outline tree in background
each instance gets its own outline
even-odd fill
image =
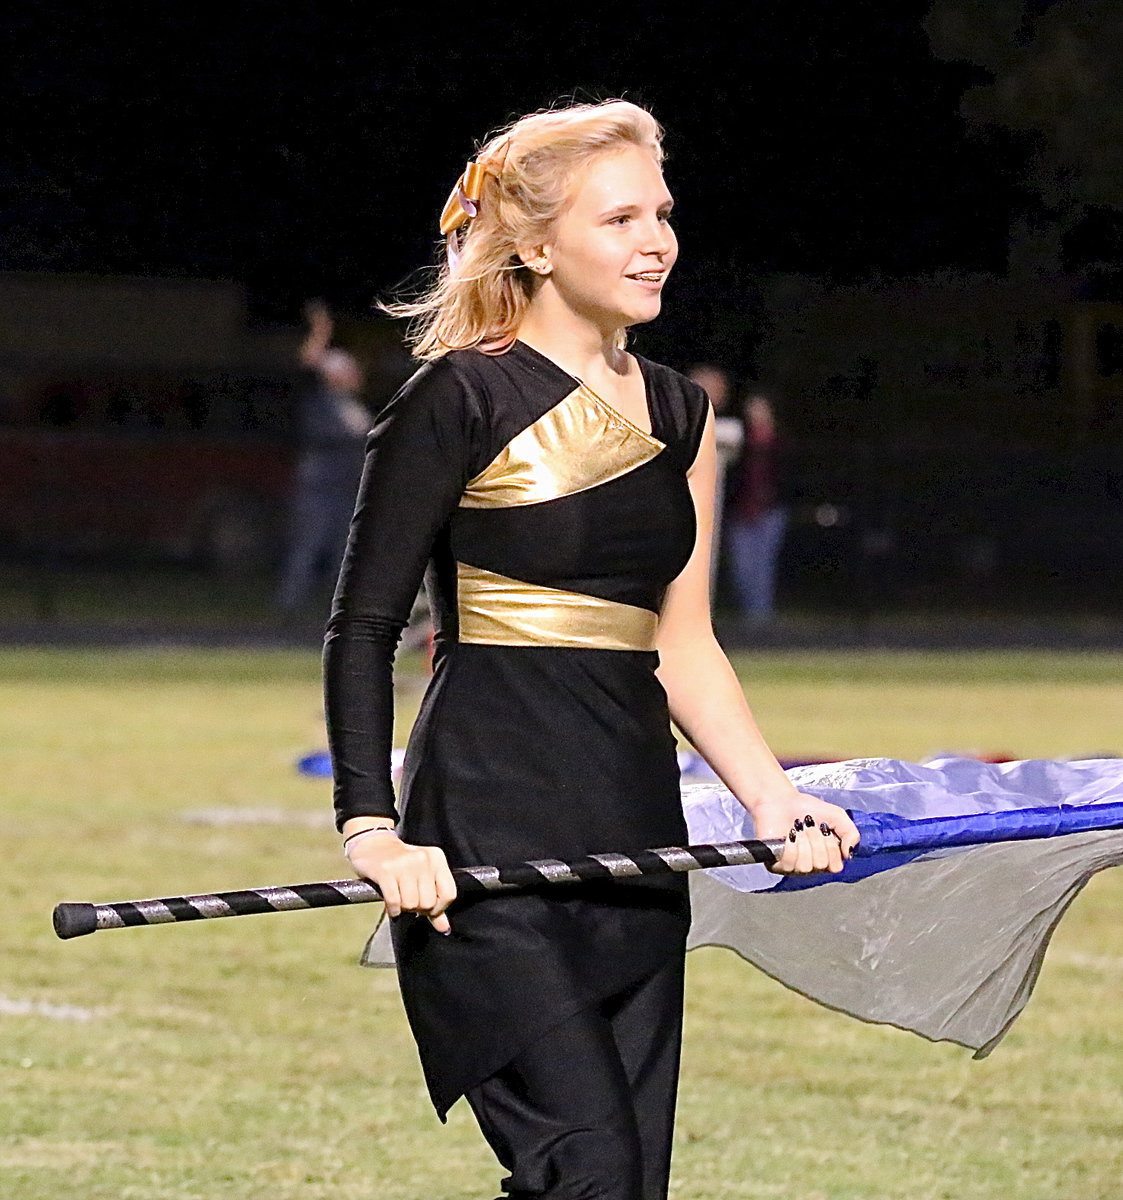
[[[1066,255],[1080,258],[1086,268],[1120,265],[1123,224],[1123,37],[1123,14],[1117,0],[1062,0],[1058,3],[1011,0],[936,0],[924,24],[936,57],[946,60],[966,60],[988,71],[992,80],[967,89],[962,99],[961,114],[974,127],[1001,126],[1025,136],[1030,149],[1025,176],[1026,204],[1011,224],[1009,268],[1012,274],[1051,274],[1063,270]]]

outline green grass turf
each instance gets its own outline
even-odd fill
[[[0,652],[0,844],[5,849],[0,891],[0,1195],[6,1200],[368,1200],[479,1200],[497,1195],[501,1175],[462,1101],[441,1127],[428,1103],[392,972],[359,970],[353,963],[378,910],[371,907],[110,932],[62,944],[49,932],[49,910],[58,899],[108,900],[346,875],[328,820],[328,784],[296,775],[295,756],[322,744],[317,656],[313,653],[56,652]],[[976,1064],[965,1051],[832,1014],[781,988],[726,951],[709,947],[688,955],[688,999],[673,1189],[676,1200],[770,1197],[841,1200],[1092,1200],[1120,1196],[1123,1173],[1123,871],[1095,879],[1060,926],[1031,1006],[991,1059]],[[1123,751],[1123,658],[1073,655],[769,654],[737,659],[753,706],[778,753],[919,756],[941,749],[1000,751],[1024,757]],[[210,827],[183,822],[184,811],[223,806],[324,813],[324,825]],[[400,742],[425,684],[420,661],[402,658]],[[99,1010],[85,1023],[11,1011],[24,1001]]]

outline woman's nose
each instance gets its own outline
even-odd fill
[[[643,243],[643,251],[663,256],[669,254],[674,244],[672,231],[669,225],[665,222],[655,219],[649,225],[645,225]]]

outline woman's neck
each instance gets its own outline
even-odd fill
[[[551,359],[568,372],[581,379],[592,380],[627,374],[629,370],[628,356],[617,346],[617,331],[606,332],[564,306],[549,303],[541,292],[525,316],[516,335],[519,339]]]

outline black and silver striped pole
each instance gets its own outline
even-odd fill
[[[53,928],[60,939],[70,939],[101,930],[365,903],[382,899],[379,889],[367,880],[355,879],[238,890],[220,893],[107,903],[60,903],[53,911]],[[535,860],[504,866],[477,866],[453,869],[459,895],[526,888],[542,884],[559,884],[615,878],[669,874],[704,868],[762,863],[769,866],[781,855],[785,843],[778,839],[666,847],[630,853],[600,853],[568,861],[553,859]]]

